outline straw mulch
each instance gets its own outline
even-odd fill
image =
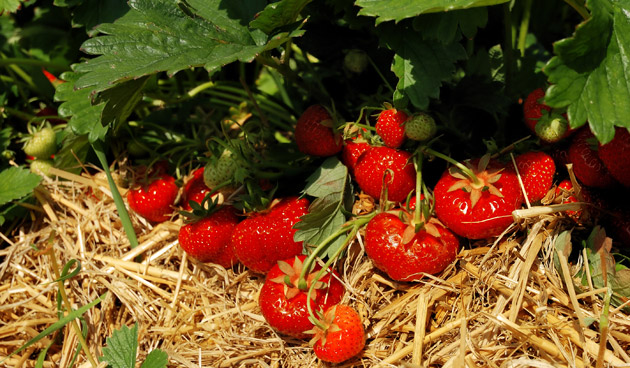
[[[101,357],[106,338],[123,325],[139,324],[139,362],[155,347],[166,351],[171,367],[285,367],[328,366],[317,359],[306,342],[277,335],[264,321],[256,301],[264,277],[239,266],[229,270],[187,258],[177,243],[180,219],[154,226],[132,215],[141,246],[131,250],[103,176],[77,176],[61,173],[66,179],[46,179],[36,194],[40,205],[33,209],[34,219],[16,233],[3,235],[5,243],[0,251],[0,359],[15,350],[57,320],[57,289],[52,254],[59,268],[74,258],[82,263],[80,272],[65,283],[64,289],[74,309],[91,302],[107,291],[105,300],[85,313],[91,354]],[[347,290],[344,302],[353,305],[363,317],[368,344],[360,356],[338,366],[349,367],[553,367],[630,366],[630,317],[618,308],[609,310],[609,329],[603,342],[598,323],[603,310],[602,289],[579,294],[553,266],[553,242],[562,230],[574,225],[556,213],[532,218],[510,230],[493,244],[479,243],[463,248],[456,263],[440,274],[416,283],[397,283],[375,269],[364,253],[360,233],[349,249],[348,256],[336,264]],[[49,336],[3,363],[12,367],[33,367],[39,351],[55,337],[60,340],[50,348],[44,367],[67,367],[78,345],[75,331],[68,325],[58,334]],[[575,273],[581,265],[560,256],[560,264]],[[91,367],[82,352],[75,367]],[[587,326],[585,320],[596,320]]]

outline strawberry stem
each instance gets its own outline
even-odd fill
[[[439,158],[444,160],[452,164],[461,170],[463,174],[467,176],[471,180],[473,185],[480,185],[482,184],[478,177],[474,174],[472,170],[461,163],[448,156],[447,156],[428,147],[424,147],[421,151]]]
[[[340,230],[347,231],[347,228],[351,226],[351,230],[344,242],[327,261],[315,277],[307,291],[307,309],[312,323],[316,326],[322,329],[326,328],[317,317],[312,309],[311,300],[312,293],[319,281],[329,269],[330,266],[347,247],[354,238],[360,228],[368,222],[376,214],[374,213],[368,215],[359,217],[354,220],[350,221],[343,226]],[[298,282],[301,286],[303,281],[306,285],[306,281],[304,278],[305,271],[309,269],[317,254],[322,248],[320,244],[316,249],[304,262],[304,266]],[[334,237],[329,237],[325,241],[331,238],[333,240],[343,232],[336,232]]]
[[[414,165],[416,172],[416,177],[415,200],[414,219],[414,223],[418,224],[421,221],[422,205],[423,204],[421,199],[422,191],[422,171],[423,157],[422,152],[418,152],[418,155],[414,156]]]
[[[344,242],[329,260],[329,262],[334,261],[347,246],[349,242],[356,233],[357,229],[366,224],[371,218],[375,216],[375,213],[371,213],[366,215],[358,217],[345,223],[340,229],[323,240],[307,257],[303,262],[303,266],[298,283],[298,288],[304,291],[308,289],[306,278],[307,273],[310,269],[317,256],[332,242],[344,233],[347,233],[349,228],[352,228],[353,236],[348,236]],[[316,283],[320,276],[313,281]]]

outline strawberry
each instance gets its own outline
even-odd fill
[[[353,73],[360,74],[367,68],[368,64],[368,57],[366,53],[362,50],[356,49],[350,49],[346,54],[344,58],[344,68]]]
[[[178,188],[173,177],[166,174],[162,174],[156,179],[145,185],[135,188],[130,189],[127,194],[127,199],[130,207],[134,212],[152,222],[163,222],[169,219],[172,212],[171,206],[174,204],[178,193]]]
[[[387,198],[391,201],[398,202],[403,201],[407,197],[409,193],[415,189],[416,173],[414,166],[411,160],[412,155],[408,152],[387,147],[372,147],[365,152],[358,158],[355,168],[355,179],[361,189],[369,195],[375,198],[380,198],[383,187],[383,183],[386,183],[387,193]]]
[[[205,217],[193,222],[186,224],[180,228],[178,236],[179,243],[181,247],[187,254],[201,262],[210,262],[218,264],[226,268],[233,266],[237,261],[231,241],[232,234],[239,220],[233,207],[229,206],[224,206]]]
[[[313,329],[314,337],[311,341],[315,353],[317,357],[324,361],[334,363],[339,363],[347,360],[359,354],[363,349],[365,345],[365,334],[360,316],[352,307],[346,305],[338,304],[325,311],[321,327],[315,326]]]
[[[568,203],[573,203],[578,202],[578,200],[573,193],[573,185],[570,179],[565,179],[560,182],[557,186],[555,191],[555,195],[556,201],[563,204]],[[566,211],[566,214],[572,219],[577,222],[578,222],[582,214],[582,211],[574,211]]]
[[[266,320],[273,328],[281,333],[298,338],[305,338],[309,335],[304,333],[314,327],[309,319],[309,313],[307,307],[307,293],[321,267],[317,265],[307,275],[307,290],[298,289],[298,282],[306,255],[300,255],[289,259],[280,261],[267,273],[265,281],[261,289],[258,302],[262,313]],[[339,274],[329,269],[317,283],[314,287],[310,302],[313,311],[325,310],[341,301],[345,290],[343,285],[339,280]]]
[[[304,243],[294,241],[293,236],[296,231],[293,226],[299,221],[300,217],[308,213],[309,202],[306,198],[289,197],[273,201],[270,207],[266,211],[252,213],[249,217],[238,224],[233,234],[232,239],[236,254],[241,263],[253,271],[263,273],[268,271],[280,260],[287,259],[302,253]]]
[[[349,140],[351,139],[345,141],[341,154],[341,160],[348,169],[350,174],[354,174],[354,170],[358,159],[364,152],[371,148],[371,147],[367,142],[358,140]]]
[[[573,171],[577,179],[583,184],[587,186],[599,188],[609,188],[615,186],[616,182],[614,178],[608,170],[598,155],[597,149],[598,147],[596,139],[588,127],[584,127],[574,136],[568,151],[569,160],[573,165]]]
[[[538,151],[530,151],[517,156],[515,160],[525,191],[530,202],[537,202],[544,198],[551,187],[556,170],[555,162],[551,156],[544,152]]]
[[[41,174],[48,176],[49,176],[50,172],[50,168],[54,166],[53,164],[53,160],[49,159],[36,159],[32,161],[31,161],[29,166],[32,173]]]
[[[523,201],[523,197],[516,173],[512,167],[501,164],[485,156],[471,161],[465,164],[477,179],[472,179],[469,175],[464,173],[460,168],[452,167],[444,172],[434,188],[435,212],[440,221],[448,228],[456,234],[469,239],[484,239],[500,235],[513,222],[511,214],[515,209],[519,208]]]
[[[322,105],[312,105],[305,110],[297,121],[295,129],[295,138],[299,151],[306,154],[316,156],[331,156],[340,152],[342,148],[342,139],[341,135],[333,130],[334,121],[329,112]]]
[[[220,157],[212,157],[205,167],[203,176],[205,185],[209,188],[214,188],[221,187],[227,189],[233,189],[230,185],[233,181],[238,164],[234,157],[234,154],[228,150],[224,150]]]
[[[57,152],[56,132],[51,126],[46,124],[39,128],[35,128],[29,125],[29,130],[30,134],[25,137],[24,142],[23,150],[26,155],[32,156],[38,159],[50,159],[51,156]]]
[[[390,278],[400,281],[419,281],[425,274],[436,274],[442,271],[455,260],[459,246],[459,239],[436,221],[429,221],[416,233],[415,226],[412,221],[402,222],[401,217],[408,219],[412,217],[408,212],[401,210],[396,211],[379,213],[369,221],[366,228],[365,243],[365,251],[377,268],[385,272]]]
[[[628,129],[616,127],[614,139],[605,145],[599,144],[598,156],[611,174],[617,181],[626,187],[630,187],[630,134]]]
[[[554,143],[572,134],[575,131],[569,127],[566,114],[560,114],[556,112],[542,101],[545,95],[545,90],[542,88],[538,88],[528,94],[523,104],[523,112],[525,123],[530,130],[534,133],[542,140],[549,143]]]
[[[188,211],[192,210],[189,201],[192,201],[197,203],[201,203],[204,199],[207,193],[211,191],[205,183],[204,180],[204,174],[205,168],[201,168],[197,169],[193,172],[193,176],[185,183],[183,191],[182,206],[184,210]]]
[[[408,115],[404,111],[393,108],[389,108],[382,111],[379,115],[375,126],[377,134],[381,137],[386,146],[392,148],[399,148],[404,142],[406,138],[404,125],[406,120],[408,119]]]
[[[418,141],[425,141],[432,138],[435,134],[437,130],[436,124],[434,119],[429,115],[425,113],[419,113],[413,115],[406,121],[405,126],[405,133],[407,137],[413,140]]]

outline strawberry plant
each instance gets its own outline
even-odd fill
[[[98,200],[113,201],[130,248],[138,249],[140,226],[170,230],[177,223],[180,252],[167,257],[178,258],[184,251],[199,262],[183,262],[169,313],[177,313],[182,281],[191,263],[196,276],[210,268],[202,262],[219,263],[221,272],[252,272],[253,278],[267,279],[257,306],[274,330],[301,339],[310,322],[315,335],[314,352],[322,361],[338,363],[359,356],[367,340],[359,314],[340,303],[341,260],[358,241],[372,265],[394,282],[416,282],[454,267],[460,246],[466,253],[479,242],[494,241],[506,231],[521,232],[529,223],[516,225],[515,212],[532,205],[576,219],[561,226],[609,225],[614,236],[627,242],[626,200],[606,209],[606,201],[589,200],[589,208],[563,207],[586,202],[587,193],[604,194],[607,200],[627,197],[630,96],[630,6],[625,1],[457,0],[279,0],[144,0],[116,1],[58,0],[6,0],[0,3],[0,218],[2,249],[30,223],[50,214],[57,195],[45,186],[65,181],[86,184],[102,172],[110,190]],[[276,325],[268,299],[299,311],[299,320]],[[136,344],[121,364],[112,349],[103,350],[109,364],[116,367],[135,364]],[[601,266],[593,255],[596,236],[583,244],[595,266]],[[134,330],[122,329],[110,342],[133,338]],[[606,287],[605,274],[594,277],[596,287]],[[320,303],[325,282],[332,300]],[[627,298],[627,289],[617,284],[613,291]],[[189,222],[179,210],[192,211],[195,222]],[[115,180],[120,174],[134,179],[131,184]],[[139,222],[128,210],[148,220]],[[415,365],[423,358],[414,350]],[[81,239],[79,254],[87,254]],[[348,298],[358,304],[358,293]],[[166,290],[169,282],[154,289]]]

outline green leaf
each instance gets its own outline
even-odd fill
[[[424,110],[428,108],[430,98],[439,98],[439,91],[443,82],[451,79],[455,71],[455,61],[467,58],[463,47],[458,43],[449,44],[445,45],[435,40],[423,40],[420,34],[406,27],[392,27],[384,25],[379,28],[381,32],[381,40],[396,53],[392,65],[392,70],[399,79],[394,97],[394,101],[397,106],[405,106],[408,99],[418,110]]]
[[[294,241],[303,241],[306,246],[316,246],[338,231],[346,221],[345,211],[349,210],[348,198],[352,198],[347,167],[341,163],[338,159],[333,157],[326,160],[321,165],[307,180],[307,184],[303,193],[317,198],[309,206],[309,213],[301,217],[300,221],[294,226],[297,230],[294,236]],[[332,256],[343,243],[343,237],[339,237],[328,245],[323,254]]]
[[[454,0],[450,1],[436,0],[417,0],[413,1],[403,0],[357,0],[355,5],[362,7],[358,14],[361,15],[377,17],[376,22],[378,24],[382,22],[393,20],[397,22],[401,20],[419,15],[425,13],[443,12],[448,11],[501,4],[510,0]]]
[[[611,303],[617,307],[630,298],[630,270],[624,266],[616,263],[614,258],[610,251],[612,247],[612,239],[606,236],[605,230],[599,226],[595,226],[585,244],[592,283],[595,288],[609,287],[613,293]],[[586,272],[582,276],[582,283],[588,286],[588,280],[586,280]],[[604,276],[604,269],[606,273]]]
[[[0,13],[8,12],[9,13],[15,12],[19,8],[21,1],[19,0],[0,0]]]
[[[413,19],[413,28],[421,34],[426,39],[435,39],[445,44],[449,44],[460,40],[462,35],[471,39],[476,35],[477,29],[485,27],[488,17],[487,7],[479,7],[477,8],[465,9],[441,13],[423,14]]]
[[[73,17],[72,21],[74,26],[85,26],[89,34],[95,33],[94,28],[103,23],[111,23],[122,16],[130,10],[126,0],[90,0],[88,1],[84,1],[73,10]]]
[[[93,105],[91,101],[91,96],[94,89],[75,89],[75,82],[80,76],[80,74],[69,72],[61,74],[61,80],[67,81],[56,87],[55,100],[60,101],[64,101],[59,107],[58,111],[61,117],[71,117],[68,123],[73,132],[77,135],[87,135],[90,142],[104,139],[108,129],[108,127],[101,125],[101,117],[105,104]]]
[[[135,366],[138,343],[138,325],[136,322],[132,328],[123,325],[120,329],[113,331],[113,335],[105,340],[107,345],[103,349],[103,357],[99,360],[105,361],[113,368],[134,368]]]
[[[271,34],[275,29],[286,26],[296,21],[301,11],[312,0],[282,0],[282,1],[271,3],[261,12],[258,15],[250,24],[251,27],[259,29],[268,34]]]
[[[90,147],[87,135],[77,135],[70,133],[64,137],[61,150],[55,154],[54,163],[54,167],[78,174],[82,170],[78,162],[84,162],[88,154]]]
[[[159,349],[153,349],[147,356],[145,360],[141,366],[141,368],[162,368],[167,367],[168,361],[168,355],[163,351]]]
[[[571,127],[576,128],[588,121],[591,129],[601,143],[608,143],[614,136],[615,126],[630,128],[630,122],[627,118],[630,114],[630,14],[615,2],[607,1],[588,1],[593,16],[578,26],[572,37],[556,43],[554,49],[556,55],[545,66],[544,71],[552,84],[547,90],[545,101],[551,107],[568,107],[568,114]]]
[[[103,103],[105,104],[102,114],[101,120],[101,124],[115,126],[121,123],[125,122],[142,97],[142,91],[149,77],[143,77],[118,84],[112,88],[98,94],[95,102],[98,104]]]
[[[243,1],[199,0],[190,0],[178,3],[167,0],[129,0],[131,10],[112,24],[103,24],[98,28],[104,35],[87,40],[82,46],[82,50],[91,55],[102,55],[74,67],[76,72],[85,73],[76,81],[76,88],[89,88],[93,91],[99,92],[112,87],[115,83],[164,71],[171,75],[184,69],[201,66],[211,72],[226,64],[239,60],[247,63],[267,48],[267,37],[261,30],[251,30],[246,26],[253,18],[253,10],[249,7],[243,8]],[[280,37],[273,40],[274,44],[283,39]]]
[[[76,310],[73,310],[62,318],[57,321],[30,340],[27,343],[11,353],[7,356],[0,360],[0,364],[5,360],[14,355],[17,354],[31,346],[43,338],[64,327],[68,323],[75,319],[80,317],[86,312],[93,307],[98,304],[107,296],[107,292],[88,304],[81,307]]]
[[[3,205],[11,201],[19,199],[31,193],[37,186],[41,182],[42,178],[26,169],[18,167],[11,167],[0,172],[0,205]]]

